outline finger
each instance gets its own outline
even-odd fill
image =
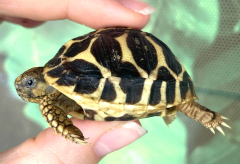
[[[53,130],[49,128],[40,133],[35,139],[30,139],[26,141],[22,144],[15,148],[0,154],[0,163],[9,163],[20,163],[23,161],[26,163],[85,163],[83,164],[97,163],[106,155],[127,145],[144,135],[147,131],[140,126],[138,120],[136,124],[136,122],[122,122],[118,121],[110,122],[83,121],[82,121],[73,119],[74,124],[82,131],[85,137],[89,137],[88,142],[92,143],[91,146],[86,146],[75,144],[70,141],[65,139],[59,135],[55,135]]]
[[[0,17],[0,25],[3,21],[3,18]]]
[[[5,20],[6,20],[6,21],[21,25],[25,27],[28,27],[29,28],[38,26],[44,23],[43,21],[36,21],[24,18],[19,18],[6,16],[6,17],[1,18]]]
[[[144,27],[147,23],[149,19],[151,13],[154,12],[154,8],[140,1],[136,0],[50,0],[17,0],[13,1],[5,0],[1,0],[0,9],[0,15],[25,18],[38,21],[56,20],[61,19],[69,19],[73,21],[77,22],[96,29],[104,27],[117,26],[125,26],[129,27],[140,28]]]

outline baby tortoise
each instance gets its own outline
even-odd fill
[[[148,117],[157,116],[162,116],[167,124],[170,124],[175,118],[178,111],[182,112],[188,116],[200,122],[214,133],[215,128],[224,134],[220,126],[221,125],[231,128],[222,120],[228,118],[221,116],[215,112],[210,110],[194,101],[198,99],[195,93],[192,80],[183,66],[171,51],[167,45],[151,34],[134,29],[128,28],[108,28],[95,31],[83,36],[72,39],[62,46],[55,56],[42,67],[31,68],[15,79],[15,86],[18,94],[23,100],[40,104],[40,109],[43,116],[56,133],[59,134],[75,143],[82,144],[87,144],[86,139],[78,128],[74,126],[72,122],[67,116],[68,114],[82,120],[111,121],[122,121],[135,120]]]

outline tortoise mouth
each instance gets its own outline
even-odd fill
[[[33,95],[31,91],[27,91],[22,88],[21,85],[22,84],[15,84],[15,86],[17,93],[24,101],[28,102],[39,103],[40,101],[40,97],[35,95]]]
[[[34,98],[28,95],[28,94],[23,93],[19,92],[21,93],[18,92],[18,94],[22,99],[23,100],[27,102],[38,103],[40,102],[40,97],[34,97]]]
[[[25,101],[30,102],[30,98],[26,92],[25,94],[23,90],[19,88],[17,84],[15,84],[15,87],[18,95]]]

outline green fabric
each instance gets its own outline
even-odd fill
[[[153,14],[149,23],[144,29],[144,31],[150,32],[166,43],[183,64],[193,79],[196,89],[197,94],[200,99],[198,102],[212,110],[216,111],[229,118],[228,125],[229,123],[233,130],[223,129],[227,135],[225,137],[218,132],[214,135],[200,124],[182,114],[178,114],[177,119],[171,124],[169,129],[164,123],[162,118],[156,117],[141,120],[142,125],[148,130],[147,134],[135,142],[124,148],[108,155],[99,164],[121,164],[125,163],[130,164],[144,164],[148,163],[153,164],[163,163],[180,164],[185,163],[198,164],[202,163],[215,164],[215,163],[222,164],[228,163],[235,164],[240,163],[240,158],[239,154],[240,150],[240,125],[239,121],[240,117],[240,104],[239,100],[240,94],[240,75],[239,71],[240,51],[240,14],[239,3],[233,0],[231,4],[223,0],[217,1],[199,0],[193,1],[183,0],[181,1],[174,0],[170,1],[146,1],[158,10]],[[16,93],[13,83],[17,76],[29,68],[37,66],[43,66],[58,50],[65,42],[72,38],[88,33],[92,30],[84,26],[65,20],[48,22],[41,26],[32,29],[28,29],[5,22],[0,26],[1,31],[0,36],[1,40],[0,55],[6,55],[4,66],[8,76],[7,80],[9,89],[16,101],[21,101]],[[44,128],[48,127],[41,115],[37,105],[28,103],[25,107],[23,111],[27,119],[31,119]]]

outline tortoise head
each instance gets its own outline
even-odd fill
[[[40,103],[41,99],[48,94],[54,90],[54,88],[49,85],[44,79],[44,77],[42,73],[43,69],[43,67],[35,67],[28,70],[16,78],[15,83],[15,87],[19,96],[25,101],[36,103]]]

